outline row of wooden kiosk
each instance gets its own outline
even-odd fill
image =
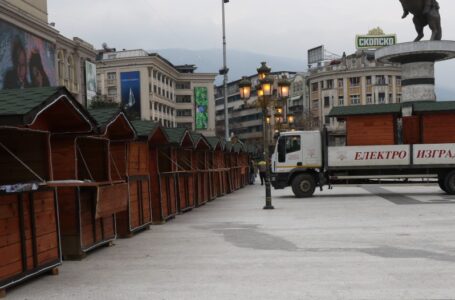
[[[88,111],[77,102],[64,87],[0,91],[0,296],[4,296],[6,288],[43,273],[58,273],[58,267],[63,259],[81,259],[92,249],[109,244],[118,237],[129,237],[137,231],[149,228],[150,224],[161,224],[181,213],[191,210],[219,197],[239,189],[248,184],[248,169],[251,150],[242,143],[230,144],[216,137],[208,137],[180,128],[164,128],[151,121],[129,121],[123,110],[107,108]]]

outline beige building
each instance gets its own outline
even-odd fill
[[[251,96],[246,103],[240,98],[239,85],[240,80],[233,81],[228,83],[228,113],[230,134],[249,144],[257,146],[261,150],[263,146],[263,115],[261,109],[255,105],[258,99],[256,87],[259,83],[258,74],[248,77],[252,84]],[[300,113],[303,109],[303,94],[305,90],[305,81],[301,75],[296,78],[296,72],[282,71],[284,72],[273,72],[270,74],[275,80],[275,87],[274,85],[275,95],[277,92],[277,81],[281,76],[286,75],[291,82],[291,90],[287,108],[289,112]],[[216,87],[216,131],[218,136],[225,136],[224,107],[224,89],[222,85]],[[273,139],[275,129],[275,122],[273,118],[271,120],[271,129],[269,132],[269,140]]]
[[[401,102],[401,69],[400,65],[385,65],[374,60],[374,52],[367,52],[359,51],[351,56],[344,55],[341,59],[332,61],[327,63],[321,67],[309,70],[308,84],[310,92],[308,122],[313,129],[317,128],[322,129],[324,125],[327,127],[331,136],[331,143],[336,144],[344,144],[345,124],[336,121],[335,119],[326,117],[334,106],[345,106],[396,103]]]
[[[0,2],[0,26],[2,27],[3,47],[3,53],[13,52],[12,47],[15,38],[19,37],[28,56],[27,61],[29,68],[32,60],[31,56],[35,52],[39,52],[40,56],[40,60],[43,65],[47,62],[45,70],[49,81],[49,85],[57,85],[66,86],[80,103],[85,104],[86,99],[85,72],[85,61],[95,61],[96,53],[93,46],[79,38],[68,39],[60,34],[53,24],[48,24],[47,4],[46,0],[5,0]],[[4,72],[1,76],[11,67],[6,64],[11,64],[11,59],[4,56],[0,63],[0,67]],[[35,86],[32,79],[31,71],[27,70],[28,74],[27,84],[31,87]],[[0,82],[4,83],[0,88],[5,87],[5,78],[0,78]]]
[[[99,95],[107,95],[108,100],[119,103],[126,103],[125,93],[122,98],[122,77],[127,73],[138,72],[140,83],[140,115],[142,119],[156,121],[167,127],[185,127],[209,135],[215,135],[215,116],[214,83],[215,77],[219,74],[211,73],[195,73],[196,67],[192,65],[176,66],[156,53],[149,53],[143,50],[129,50],[127,51],[106,51],[100,54],[97,63],[97,82]],[[196,114],[195,91],[201,88],[207,92],[208,105],[207,109],[208,115],[207,129],[196,129]]]

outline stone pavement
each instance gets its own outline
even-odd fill
[[[59,276],[44,276],[8,291],[8,299],[245,299],[455,299],[455,198],[444,194],[435,185],[340,187],[321,193],[310,199],[294,199],[291,190],[273,191],[275,211],[262,211],[264,190],[261,186],[256,185],[219,199],[189,213],[179,216],[168,224],[156,226],[129,239],[115,241],[115,246],[96,251],[80,262],[64,262]]]

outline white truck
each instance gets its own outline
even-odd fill
[[[455,144],[432,144],[398,145],[354,146],[328,147],[327,142],[327,133],[316,131],[297,131],[281,133],[276,145],[274,153],[271,158],[271,183],[275,189],[283,189],[291,185],[296,198],[312,197],[316,187],[322,188],[334,184],[359,183],[377,183],[382,181],[413,182],[417,179],[431,179],[438,182],[441,189],[451,195],[455,194]]]

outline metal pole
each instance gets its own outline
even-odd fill
[[[221,0],[222,4],[222,16],[223,38],[223,64],[224,86],[224,107],[225,129],[225,138],[228,142],[230,138],[229,129],[228,106],[228,90],[227,86],[228,80],[227,56],[226,43],[226,38],[225,17],[225,6],[226,0]]]
[[[265,205],[263,209],[267,210],[271,210],[275,208],[273,206],[272,203],[271,188],[270,177],[270,163],[269,158],[268,135],[268,130],[266,118],[267,116],[267,106],[265,105],[266,101],[265,100],[267,99],[264,99],[263,108],[262,107],[263,117],[263,137],[264,155],[264,159],[266,163],[266,170],[265,185],[266,201]]]

